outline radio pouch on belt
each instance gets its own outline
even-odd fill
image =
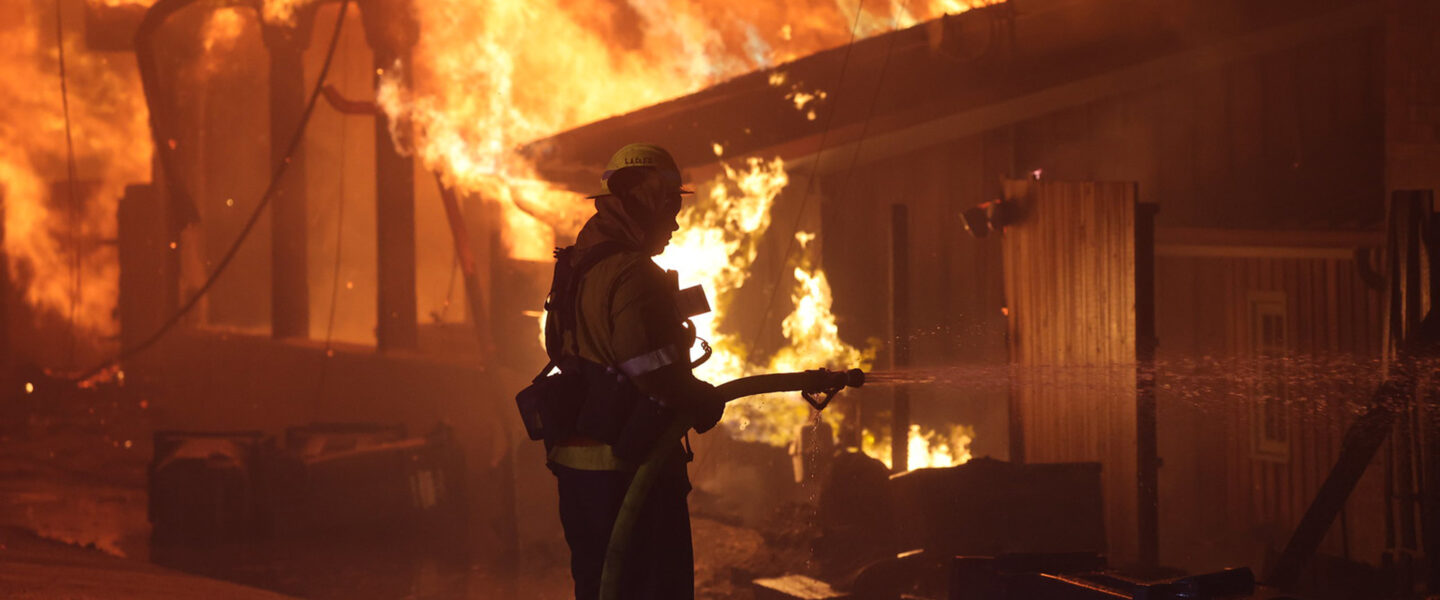
[[[533,440],[545,440],[547,448],[578,433],[590,434],[577,425],[588,396],[606,388],[597,385],[608,375],[612,387],[617,387],[615,376],[606,373],[604,367],[564,351],[564,332],[576,330],[576,294],[580,280],[587,271],[602,260],[622,250],[623,246],[613,243],[603,243],[590,248],[579,262],[572,261],[573,246],[555,250],[556,266],[550,293],[545,304],[549,319],[557,319],[557,323],[547,324],[545,335],[546,350],[550,360],[535,377],[531,384],[517,394],[516,403],[529,438]]]

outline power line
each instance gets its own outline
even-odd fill
[[[154,345],[187,314],[212,287],[234,258],[274,196],[279,183],[287,171],[294,154],[303,140],[303,136],[329,72],[338,43],[350,1],[342,0],[335,27],[318,78],[295,130],[289,142],[283,159],[276,164],[269,182],[256,207],[245,223],[236,239],[218,261],[215,268],[200,287],[152,334],[132,347],[122,349],[117,355],[82,374],[80,379],[85,380]],[[166,153],[168,149],[156,147],[157,152]]]
[[[802,194],[800,206],[796,213],[788,239],[785,252],[780,261],[769,296],[757,323],[754,339],[759,339],[781,285],[784,274],[788,268],[790,258],[798,241],[796,237],[810,199],[813,185],[821,167],[826,140],[839,111],[832,108],[824,129]],[[847,184],[858,159],[860,147],[867,134],[880,93],[898,31],[898,21],[892,21],[892,30],[889,34],[884,58],[864,121],[860,136],[855,144],[856,148],[847,172]],[[835,84],[836,98],[839,98],[839,87],[843,80],[857,35],[860,19],[863,12],[863,0],[859,1],[850,39],[843,56],[841,68]]]
[[[67,166],[70,221],[69,226],[69,241],[73,256],[72,262],[73,278],[69,316],[69,338],[68,363],[73,366],[76,360],[77,330],[77,315],[81,289],[81,276],[80,220],[79,199],[76,189],[76,169],[71,122],[68,104],[68,90],[64,42],[63,12],[61,0],[55,0],[56,18],[56,41],[58,57],[63,117],[67,152]]]
[[[328,373],[330,360],[333,355],[333,334],[338,302],[338,292],[343,256],[343,243],[344,231],[343,222],[346,197],[345,192],[346,159],[347,155],[348,113],[338,111],[340,127],[340,146],[337,193],[335,253],[332,274],[332,287],[326,328],[324,348],[317,384],[317,397],[323,399],[324,389]],[[341,68],[341,86],[348,88],[349,72],[348,64]],[[351,58],[348,51],[346,59]],[[337,22],[337,37],[339,24]]]

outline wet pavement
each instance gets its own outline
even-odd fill
[[[140,561],[120,558],[95,550],[44,539],[28,532],[11,528],[0,528],[0,597],[12,600],[153,600],[180,598],[203,598],[215,600],[287,600],[287,596],[267,591],[162,568]]]
[[[0,597],[69,598],[112,597],[139,598],[248,598],[240,584],[304,598],[374,600],[413,598],[454,599],[523,597],[544,600],[569,597],[569,580],[563,565],[543,565],[504,571],[469,560],[463,553],[437,551],[420,542],[399,545],[382,541],[287,541],[200,547],[151,547],[146,504],[146,470],[149,461],[153,415],[142,389],[111,387],[77,392],[37,380],[30,393],[8,394],[0,403],[0,536]],[[118,596],[90,595],[95,589],[115,589]],[[282,598],[268,591],[253,598]]]
[[[405,542],[366,540],[327,540],[275,541],[196,547],[151,547],[146,507],[146,476],[153,416],[141,390],[108,389],[61,393],[39,387],[33,394],[4,398],[0,416],[0,598],[162,598],[195,597],[243,600],[286,598],[377,600],[419,599],[460,600],[503,598],[558,600],[572,597],[566,556],[524,557],[518,565],[497,566],[473,559],[464,552],[437,547],[422,539]],[[748,581],[780,568],[757,531],[696,517],[697,598],[704,600],[749,600]]]

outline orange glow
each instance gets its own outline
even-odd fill
[[[834,4],[752,2],[737,10],[734,2],[719,0],[637,0],[619,5],[597,0],[433,0],[414,3],[421,34],[413,53],[412,85],[405,86],[399,68],[384,68],[378,102],[396,123],[410,123],[411,129],[395,132],[401,151],[414,152],[428,169],[439,172],[447,184],[501,205],[506,227],[504,238],[513,258],[538,259],[548,258],[556,230],[568,237],[588,215],[591,207],[580,195],[539,182],[532,165],[512,152],[518,147],[570,128],[672,99],[751,71],[768,68],[847,42],[858,3],[841,1]],[[868,4],[858,21],[857,33],[867,36],[996,0],[931,0]],[[809,116],[825,92],[797,87],[778,90]]]
[[[261,12],[262,18],[266,23],[291,25],[295,24],[296,11],[304,5],[312,3],[316,0],[264,0]]]
[[[208,16],[202,30],[203,48],[207,53],[219,50],[229,50],[244,31],[245,19],[241,9],[234,7],[224,7],[212,11]]]
[[[922,468],[941,468],[959,465],[968,462],[972,457],[969,447],[974,437],[974,429],[966,426],[952,426],[948,432],[926,431],[922,433],[920,425],[910,425],[907,442],[907,471]],[[879,460],[888,467],[893,465],[890,439],[888,433],[878,435],[866,430],[862,443],[862,448],[865,453]]]
[[[35,4],[9,1],[1,5],[8,16],[0,26],[0,74],[9,84],[0,91],[0,192],[4,206],[5,249],[12,275],[24,287],[23,298],[38,313],[49,313],[68,319],[74,302],[77,335],[94,339],[115,334],[117,326],[112,316],[118,282],[117,258],[113,246],[102,243],[116,236],[115,208],[125,185],[149,180],[151,151],[145,109],[133,60],[86,50],[79,26],[81,14],[67,14],[67,30],[64,38],[70,112],[80,197],[71,205],[67,185],[65,123],[61,105],[58,57],[52,36],[43,36],[38,32],[53,31],[55,14],[50,10],[38,13]],[[69,243],[73,234],[80,246],[79,296],[75,296],[75,247]]]
[[[767,359],[750,354],[751,341],[724,326],[740,290],[749,279],[760,241],[770,227],[773,202],[790,181],[782,160],[750,158],[743,169],[721,162],[723,173],[701,188],[696,200],[680,212],[680,227],[657,263],[680,274],[683,286],[702,284],[712,302],[713,312],[694,319],[697,334],[709,341],[715,354],[697,370],[697,376],[714,384],[762,372],[797,371],[826,367],[833,368],[868,367],[875,350],[861,351],[841,341],[831,308],[830,288],[823,272],[815,264],[811,242],[816,236],[805,232],[798,233],[799,248],[790,289],[791,312],[779,322],[785,345]],[[725,423],[737,437],[780,445],[788,444],[797,430],[811,418],[812,409],[798,398],[759,396],[733,401],[726,410]],[[828,412],[823,415],[834,425],[840,420],[840,412]]]

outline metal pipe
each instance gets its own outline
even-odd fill
[[[909,263],[908,208],[905,204],[893,204],[891,208],[892,226],[892,270],[891,274],[893,351],[891,364],[893,370],[900,371],[910,365]],[[891,427],[891,440],[892,472],[908,471],[908,438],[910,422],[910,409],[909,386],[903,384],[894,386]]]
[[[865,381],[865,373],[859,369],[852,369],[848,371],[831,371],[821,369],[809,371],[788,373],[765,374],[739,378],[716,387],[719,393],[729,401],[742,397],[761,394],[795,391],[812,392],[850,387],[862,387]]]
[[[477,264],[469,233],[454,189],[444,184],[440,174],[436,171],[435,176],[451,231],[454,246],[464,279],[465,291],[472,321],[472,326],[483,360],[488,362],[494,354],[494,344],[491,333],[489,316],[491,312],[481,288],[486,282],[482,281],[477,270]]]
[[[1135,347],[1138,369],[1136,374],[1137,498],[1138,544],[1140,565],[1153,567],[1159,564],[1159,539],[1158,474],[1159,464],[1155,356],[1157,348],[1155,314],[1154,220],[1159,205],[1137,203],[1135,211],[1134,255],[1135,297]]]

